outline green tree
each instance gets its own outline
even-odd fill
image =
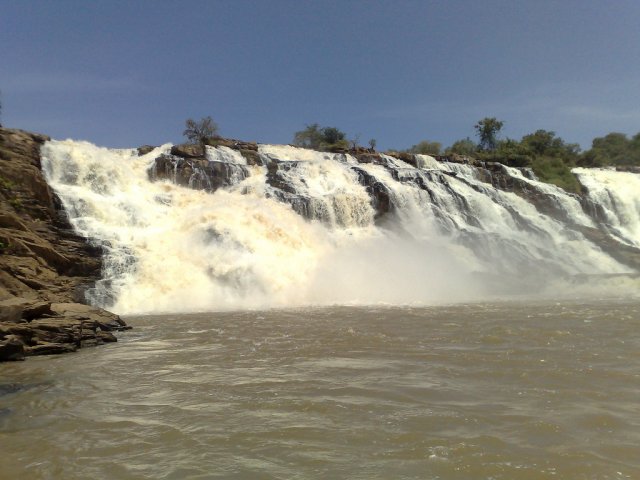
[[[564,161],[572,163],[576,160],[580,149],[578,144],[567,144],[560,137],[556,136],[555,132],[540,129],[533,133],[523,136],[521,142],[522,146],[529,150],[533,156],[542,156],[542,155],[561,158]]]
[[[318,149],[323,141],[323,136],[322,129],[319,124],[315,123],[310,125],[307,125],[305,129],[297,132],[294,135],[293,144],[300,147],[314,149]]]
[[[592,142],[592,148],[583,154],[579,162],[581,165],[592,166],[623,165],[640,165],[640,134],[636,134],[631,140],[623,133],[612,132],[603,137],[597,137]]]
[[[339,142],[346,140],[346,134],[337,128],[335,127],[326,127],[322,129],[323,139],[325,143],[330,144],[336,144]]]
[[[486,151],[491,151],[495,150],[498,144],[498,135],[505,122],[497,120],[495,117],[486,117],[478,122],[474,127],[479,138],[479,148]]]
[[[294,134],[293,144],[300,147],[319,150],[324,150],[345,149],[349,148],[349,143],[344,132],[335,127],[320,127],[320,124],[315,123],[306,126],[304,130],[299,131]]]
[[[209,115],[198,121],[191,119],[185,121],[186,128],[183,133],[190,142],[204,145],[208,139],[217,136],[218,132],[218,126]]]
[[[446,149],[445,154],[449,155],[454,154],[465,156],[474,156],[477,152],[477,145],[471,139],[467,137],[467,138],[454,142],[450,147]]]
[[[528,148],[516,140],[512,139],[507,139],[498,142],[495,148],[490,152],[486,152],[484,158],[487,160],[496,161],[514,167],[526,167],[531,165],[533,158],[533,156]]]
[[[409,153],[417,154],[434,155],[440,155],[442,146],[440,142],[435,142],[424,140],[413,146],[409,149]]]

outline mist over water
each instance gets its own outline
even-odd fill
[[[429,305],[500,297],[509,294],[575,294],[579,289],[572,280],[577,275],[613,275],[633,272],[583,236],[579,229],[597,227],[574,196],[525,176],[520,170],[504,167],[504,174],[525,182],[531,190],[549,198],[563,219],[542,212],[522,196],[498,189],[480,178],[476,167],[436,161],[429,156],[418,156],[418,168],[383,154],[381,164],[361,164],[351,155],[320,153],[288,146],[260,145],[259,153],[263,166],[248,166],[240,153],[225,147],[207,147],[208,161],[241,166],[249,175],[231,178],[230,185],[213,193],[182,187],[168,181],[149,181],[155,158],[171,149],[168,144],[140,157],[135,150],[109,150],[85,142],[49,141],[42,149],[43,168],[48,181],[62,200],[76,230],[105,249],[103,279],[88,293],[90,302],[123,313],[181,312],[344,304],[402,304]],[[637,182],[637,175],[620,173],[603,181],[604,172],[580,170],[577,175],[589,188],[589,195],[605,209],[611,232],[632,246],[640,243],[638,228],[638,189],[627,188],[623,201],[612,194],[627,182]],[[391,211],[379,217],[363,177],[387,193]],[[611,288],[618,294],[637,293],[638,281],[616,279]],[[270,184],[267,165],[277,166],[284,191]],[[597,281],[600,294],[606,291],[607,279]]]

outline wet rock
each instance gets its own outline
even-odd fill
[[[353,170],[357,173],[359,183],[365,187],[371,198],[371,204],[376,212],[376,219],[380,218],[391,211],[392,207],[390,193],[387,187],[373,176],[361,168],[353,167]]]
[[[299,166],[300,162],[294,161],[283,161],[279,162],[270,162],[267,167],[267,183],[272,187],[287,193],[295,194],[297,193],[295,189],[290,183],[287,177],[287,172],[294,170]]]
[[[105,331],[100,331],[97,336],[101,341],[106,343],[117,342],[117,339],[113,333]]]
[[[262,160],[259,155],[257,151],[257,146],[256,149],[240,149],[240,154],[247,160],[247,165],[251,166],[262,165]]]
[[[198,144],[182,144],[178,145],[171,146],[171,154],[177,156],[185,158],[203,158],[205,154],[203,146]]]
[[[24,360],[25,356],[25,349],[24,345],[21,340],[17,336],[13,335],[8,335],[4,340],[0,341],[0,361],[15,361]]]
[[[417,167],[417,160],[414,154],[412,154],[408,152],[403,152],[391,151],[387,153],[388,155],[400,160],[414,167]]]
[[[150,181],[167,180],[177,185],[203,191],[213,192],[222,187],[234,185],[248,177],[249,171],[245,166],[226,162],[210,161],[204,158],[184,158],[173,155],[164,154],[155,159],[154,164],[149,171]]]
[[[376,153],[371,153],[368,152],[364,153],[359,153],[355,155],[355,156],[359,163],[366,164],[371,164],[371,163],[375,164],[380,163],[381,159],[380,155]]]
[[[586,238],[597,245],[606,253],[615,259],[624,264],[633,268],[640,273],[640,249],[632,246],[623,244],[602,230],[584,226],[580,226],[579,230],[582,234]]]
[[[38,319],[31,322],[30,327],[32,328],[36,344],[45,343],[55,343],[77,345],[81,342],[81,333],[82,325],[81,321],[74,321],[67,318],[48,318],[46,319]]]
[[[486,162],[483,168],[478,169],[479,174],[478,178],[500,190],[512,192],[533,204],[537,210],[544,214],[560,220],[571,225],[572,221],[563,205],[557,202],[555,197],[535,187],[521,177],[516,177],[509,173],[506,166],[497,162]],[[528,168],[519,168],[525,178],[531,178],[533,172]],[[566,192],[567,195],[572,195],[580,202],[580,196]]]
[[[44,342],[28,348],[26,353],[31,356],[42,355],[54,355],[73,352],[77,351],[77,347],[73,345],[69,344],[59,343],[52,343]]]
[[[105,331],[114,331],[127,330],[131,328],[117,315],[100,308],[77,303],[55,303],[51,305],[51,311],[55,314],[70,319],[85,320],[89,320],[96,323],[99,328]]]
[[[12,360],[14,352],[19,357],[21,351],[23,356],[53,354],[72,352],[82,347],[98,345],[118,341],[112,332],[126,330],[130,328],[119,316],[105,310],[81,304],[67,302],[63,303],[34,302],[30,304],[24,299],[15,299],[11,302],[3,302],[11,306],[17,305],[22,313],[22,317],[18,319],[12,316],[13,322],[0,322],[0,340],[4,354],[0,355],[0,360]],[[38,314],[38,318],[30,318]],[[17,343],[23,346],[22,350]]]
[[[142,156],[147,154],[154,150],[156,147],[149,145],[144,145],[137,148],[137,150],[138,156]]]

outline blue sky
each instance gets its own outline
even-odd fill
[[[224,136],[262,142],[289,143],[296,131],[311,123],[339,127],[351,137],[359,134],[362,144],[375,137],[379,149],[405,148],[426,139],[447,144],[474,134],[473,125],[482,117],[493,116],[505,121],[504,137],[517,138],[541,128],[556,131],[563,139],[589,147],[591,139],[613,131],[634,134],[640,131],[640,1],[594,1],[498,1],[494,0],[454,1],[261,0],[197,1],[28,1],[0,0],[0,83],[3,125],[50,134],[53,138],[76,138],[115,148],[180,141],[185,119],[212,115]]]

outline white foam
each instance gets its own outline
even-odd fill
[[[47,180],[60,196],[78,232],[106,248],[103,277],[91,299],[120,313],[171,312],[336,304],[427,304],[478,299],[487,292],[486,277],[477,278],[477,272],[501,279],[527,279],[538,274],[594,274],[627,272],[625,268],[561,222],[539,212],[532,204],[512,193],[504,192],[478,180],[471,166],[456,165],[456,177],[441,172],[452,172],[452,165],[423,159],[430,169],[415,169],[392,157],[383,157],[388,165],[362,164],[357,167],[373,177],[389,191],[393,210],[376,225],[369,195],[351,166],[355,158],[340,154],[327,154],[286,146],[260,145],[259,154],[268,162],[298,162],[278,170],[291,191],[329,214],[321,221],[306,221],[287,204],[277,201],[265,167],[254,167],[252,175],[237,185],[210,194],[181,187],[168,182],[150,182],[147,171],[160,153],[169,152],[170,144],[139,157],[134,150],[109,150],[85,142],[49,141],[42,147],[42,163]],[[619,201],[616,212],[619,223],[633,238],[634,219],[624,219],[621,210],[638,219],[637,203]],[[219,146],[206,151],[210,160],[242,164],[239,153]],[[554,191],[568,211],[574,208],[574,198]],[[636,195],[625,190],[619,178],[611,188],[620,189],[621,195]],[[403,176],[403,182],[396,181],[390,169]]]

